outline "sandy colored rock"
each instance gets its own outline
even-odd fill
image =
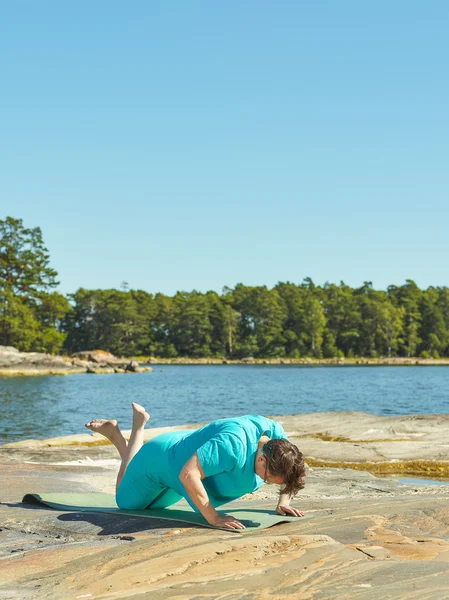
[[[236,533],[189,527],[185,524],[98,513],[65,512],[23,505],[20,500],[27,491],[104,491],[112,494],[118,461],[111,445],[88,445],[96,436],[84,434],[65,438],[0,446],[0,477],[3,489],[0,510],[0,599],[33,598],[51,600],[89,598],[95,599],[258,600],[302,598],[300,600],[415,598],[430,600],[447,600],[449,585],[449,486],[400,484],[396,479],[378,478],[369,472],[343,468],[309,468],[306,487],[294,502],[313,517],[265,530]],[[381,418],[359,413],[278,417],[306,452],[327,449],[318,455],[336,461],[346,456],[343,448],[354,443],[374,454],[380,443],[386,461],[397,445],[400,455],[417,461],[423,446],[415,446],[414,438],[434,449],[433,460],[447,460],[442,447],[447,436],[447,418],[434,416]],[[234,506],[274,508],[278,489],[264,485],[256,492],[227,506],[230,515]],[[148,437],[168,428],[148,431]],[[334,442],[322,437],[341,438]],[[425,457],[433,459],[429,449]]]
[[[151,368],[141,368],[137,362],[126,358],[117,358],[113,354],[100,350],[76,353],[69,357],[65,357],[33,352],[20,352],[15,347],[0,346],[0,376],[30,376],[53,375],[65,375],[82,373],[105,374],[119,373],[123,370],[129,370],[135,372],[152,372]],[[134,365],[132,369],[127,368],[130,364]]]

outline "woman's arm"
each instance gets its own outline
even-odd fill
[[[290,506],[291,499],[292,499],[290,495],[286,494],[280,494],[278,504],[276,509],[276,513],[285,516],[298,516],[302,517],[306,514],[304,512],[294,508]]]
[[[196,452],[185,464],[180,473],[179,478],[193,503],[198,509],[209,524],[218,527],[226,527],[232,529],[245,529],[244,525],[230,515],[224,516],[219,515],[210,502],[207,492],[202,482],[205,476]]]

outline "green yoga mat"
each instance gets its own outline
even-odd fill
[[[188,523],[204,527],[211,527],[200,514],[196,513],[189,507],[170,507],[161,509],[127,510],[119,509],[113,496],[102,493],[38,493],[34,494],[26,494],[22,501],[26,503],[43,505],[63,511],[98,512],[140,517],[162,519]],[[246,530],[234,530],[240,533],[247,530],[264,529],[283,522],[300,521],[307,517],[290,517],[277,515],[274,511],[270,511],[259,509],[252,509],[230,508],[229,511],[219,510],[220,515],[229,513],[245,525]],[[226,531],[234,531],[227,528]]]

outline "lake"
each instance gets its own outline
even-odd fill
[[[0,443],[32,438],[38,439],[83,432],[85,422],[93,418],[117,418],[123,428],[131,428],[131,400],[143,404],[151,415],[151,425],[157,427],[210,421],[219,418],[250,413],[273,415],[352,410],[368,412],[380,415],[395,415],[421,413],[449,413],[449,366],[414,366],[398,367],[387,366],[231,365],[157,365],[152,373],[99,375],[81,374],[63,377],[55,376],[0,378]]]

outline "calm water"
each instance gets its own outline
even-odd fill
[[[117,418],[123,427],[130,428],[130,402],[136,401],[144,405],[151,414],[153,427],[209,421],[218,418],[253,412],[272,415],[326,411],[357,410],[383,415],[449,412],[449,367],[358,367],[306,366],[176,366],[156,367],[154,372],[132,375],[84,375],[13,378],[0,378],[0,444],[27,438],[44,438],[82,432],[84,423],[92,418]]]
[[[399,483],[412,485],[449,485],[449,480],[445,479],[435,480],[436,479],[416,478],[397,478]]]

